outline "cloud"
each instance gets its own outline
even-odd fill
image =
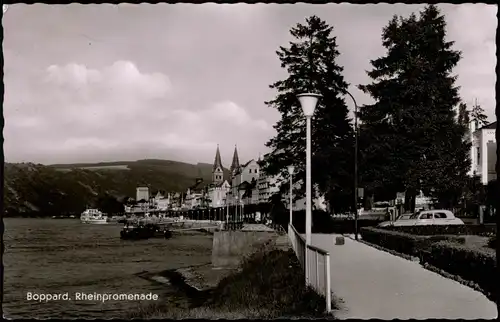
[[[213,152],[217,143],[232,138],[235,142],[227,147],[228,152],[236,141],[242,142],[249,137],[257,137],[264,141],[273,129],[263,120],[255,120],[245,110],[235,102],[224,100],[203,106],[196,110],[191,110],[176,105],[183,100],[172,101],[176,94],[169,77],[160,73],[147,73],[140,71],[136,65],[129,61],[118,61],[101,69],[92,69],[82,64],[52,65],[47,68],[39,84],[44,89],[31,96],[30,102],[10,102],[16,109],[6,109],[5,146],[7,153],[15,149],[14,138],[25,138],[23,150],[31,152],[25,156],[43,152],[52,156],[94,154],[98,159],[113,152],[119,154],[121,150],[148,148],[165,152],[163,157],[168,158],[168,150],[200,151]],[[33,109],[33,102],[37,103],[38,108]]]
[[[248,160],[268,151],[264,145],[275,133],[271,126],[279,119],[279,113],[263,103],[275,98],[276,92],[267,85],[287,77],[275,53],[279,46],[288,46],[290,28],[310,15],[318,15],[333,27],[340,53],[337,63],[344,67],[343,74],[359,105],[370,103],[372,98],[357,89],[357,85],[370,83],[365,71],[371,69],[370,61],[385,54],[381,39],[382,31],[394,14],[406,16],[421,9],[426,5],[386,4],[359,5],[349,4],[296,4],[290,5],[268,4],[246,5],[191,4],[83,5],[74,3],[64,6],[14,4],[3,18],[4,34],[3,46],[5,94],[4,98],[5,136],[4,150],[8,162],[27,161],[52,163],[150,158],[162,158],[193,162],[212,162],[218,142],[225,165],[231,161],[234,144],[238,144],[241,160]],[[463,59],[454,71],[462,98],[470,105],[476,97],[490,118],[494,121],[495,93],[495,64],[496,6],[478,4],[440,5],[447,22],[447,35],[463,53]],[[354,108],[350,98],[346,97],[347,106]]]
[[[496,105],[495,90],[496,75],[495,70],[497,61],[495,57],[496,45],[495,41],[496,37],[497,21],[496,16],[497,10],[497,6],[481,4],[465,4],[458,6],[443,6],[446,14],[448,37],[449,40],[455,41],[454,48],[462,51],[463,57],[453,72],[458,75],[457,84],[461,87],[460,94],[463,99],[470,107],[477,98],[478,104],[483,107],[490,121],[495,120],[494,109]],[[464,21],[466,26],[464,29]]]

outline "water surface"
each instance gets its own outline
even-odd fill
[[[41,219],[5,218],[4,223],[5,230],[4,235],[5,251],[3,259],[4,277],[3,311],[6,318],[124,318],[130,312],[141,306],[150,305],[155,301],[111,300],[105,302],[93,300],[76,300],[76,293],[117,294],[156,294],[159,301],[181,301],[181,298],[172,287],[139,276],[141,272],[153,273],[183,267],[209,263],[211,257],[212,237],[203,233],[193,232],[181,235],[176,235],[171,239],[154,239],[138,241],[125,241],[118,238],[122,226],[118,224],[98,225],[81,224],[78,219]],[[47,302],[27,301],[28,292],[39,294],[58,294],[67,293],[72,300],[59,300]]]

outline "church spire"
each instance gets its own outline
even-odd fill
[[[233,153],[233,158],[230,170],[231,175],[234,175],[235,172],[239,170],[240,165],[239,163],[239,159],[237,150],[237,146],[235,144],[234,155]]]
[[[220,154],[219,145],[217,144],[216,154],[214,163],[213,167],[213,171],[214,171],[218,168],[222,169],[222,165],[221,158]]]
[[[212,173],[212,181],[214,184],[218,184],[222,182],[223,180],[223,168],[219,149],[219,145],[217,144],[216,156],[215,157]]]

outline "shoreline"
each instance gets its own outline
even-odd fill
[[[231,319],[320,318],[330,320],[336,318],[331,314],[325,313],[325,299],[310,288],[305,286],[303,280],[303,272],[292,250],[277,249],[273,243],[269,243],[242,260],[239,266],[223,269],[218,269],[209,264],[185,267],[179,269],[167,270],[155,275],[165,277],[188,301],[183,307],[173,305],[169,301],[141,308],[137,311],[131,312],[128,318],[151,319]],[[208,281],[206,277],[212,273],[212,280]],[[337,307],[334,300],[332,307]],[[200,280],[200,275],[206,279]]]

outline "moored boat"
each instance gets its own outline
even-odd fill
[[[80,219],[82,223],[93,224],[106,224],[107,222],[107,217],[100,211],[96,209],[86,209],[81,215]]]
[[[120,233],[120,238],[123,239],[134,239],[132,240],[147,239],[157,237],[163,238],[167,239],[172,237],[172,232],[165,228],[163,229],[159,226],[155,224],[145,224],[131,223],[127,223],[124,227]]]

